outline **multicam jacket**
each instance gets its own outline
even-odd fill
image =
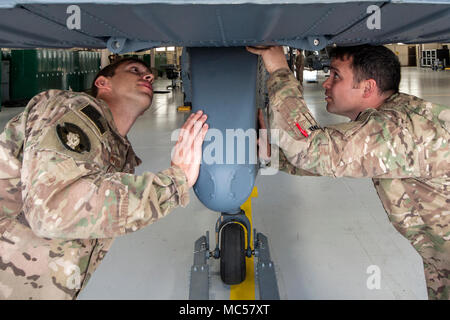
[[[280,169],[291,174],[303,174],[337,177],[371,177],[379,196],[392,223],[413,245],[423,258],[429,298],[449,299],[450,292],[450,107],[437,105],[403,93],[394,94],[377,109],[368,109],[363,112],[353,121],[321,128],[314,119],[303,100],[301,87],[288,69],[282,69],[271,74],[268,83],[270,102],[269,116],[272,130],[279,129]]]
[[[133,175],[134,169],[141,161],[136,157],[128,140],[119,134],[107,104],[82,93],[54,90],[50,90],[36,96],[29,102],[24,111],[9,122],[0,137],[0,299],[75,299],[109,249],[114,237],[137,230],[164,216],[174,207],[187,205],[189,200],[188,185],[183,171],[175,166],[155,174],[148,172],[139,176]]]

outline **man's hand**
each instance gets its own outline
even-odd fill
[[[258,152],[259,158],[264,160],[265,161],[270,161],[271,153],[271,146],[268,140],[268,138],[267,129],[264,120],[264,116],[262,110],[263,109],[258,109],[258,119],[259,125],[260,131],[259,129],[258,148]]]
[[[265,47],[262,46],[258,47],[246,47],[247,51],[262,56],[265,66],[266,70],[270,73],[272,73],[280,69],[285,69],[285,68],[289,69],[289,67],[282,46],[277,46]]]
[[[193,186],[197,180],[202,156],[202,145],[208,129],[208,125],[205,122],[208,116],[201,111],[191,114],[180,130],[179,136],[173,152],[171,166],[177,166],[183,170],[187,178],[189,187]]]

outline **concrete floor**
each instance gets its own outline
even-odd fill
[[[253,227],[268,236],[272,258],[276,266],[278,283],[282,299],[427,299],[422,263],[420,257],[413,248],[390,224],[370,179],[362,179],[315,177],[295,177],[282,173],[271,176],[258,176],[256,184],[259,196],[252,201]],[[211,242],[216,220],[219,214],[204,207],[190,190],[191,201],[187,208],[178,208],[158,222],[132,234],[117,238],[112,248],[78,299],[187,299],[189,291],[190,269],[193,262],[193,243],[209,229]],[[168,167],[170,163],[171,133],[183,124],[186,114],[177,112],[176,107],[182,104],[180,92],[164,94],[156,94],[152,108],[138,120],[128,136],[143,163],[137,170],[137,174],[147,171],[157,172]],[[402,68],[401,91],[438,103],[450,105],[450,72],[436,72],[415,68]],[[320,83],[325,79],[323,74],[319,74],[319,83],[305,83],[305,98],[316,119],[323,125],[347,121],[345,118],[328,114],[325,109],[324,93]],[[218,259],[210,262],[210,299],[230,299],[230,287],[223,284],[220,279]],[[380,289],[369,290],[366,282],[371,275],[367,273],[368,267],[376,265],[381,273]],[[4,125],[8,119],[22,109],[2,109],[0,113],[0,125]],[[164,90],[168,82],[160,79],[155,85],[155,89]]]

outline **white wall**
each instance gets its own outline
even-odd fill
[[[390,49],[392,51],[398,56],[401,66],[408,66],[408,47],[413,46],[411,45],[390,44],[385,46]]]

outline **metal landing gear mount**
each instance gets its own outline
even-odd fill
[[[216,247],[210,252],[209,239],[209,231],[195,242],[194,249],[194,263],[191,269],[191,273],[189,297],[190,300],[209,300],[209,266],[207,262],[209,258],[220,259],[220,273],[222,281],[228,285],[235,285],[244,281],[246,277],[246,257],[255,256],[258,260],[256,268],[256,275],[258,280],[260,300],[276,300],[280,299],[273,261],[270,260],[270,255],[267,237],[253,229],[254,250],[251,250],[250,223],[243,210],[237,214],[229,214],[223,213],[217,221],[215,229]],[[244,243],[247,237],[247,244]]]

